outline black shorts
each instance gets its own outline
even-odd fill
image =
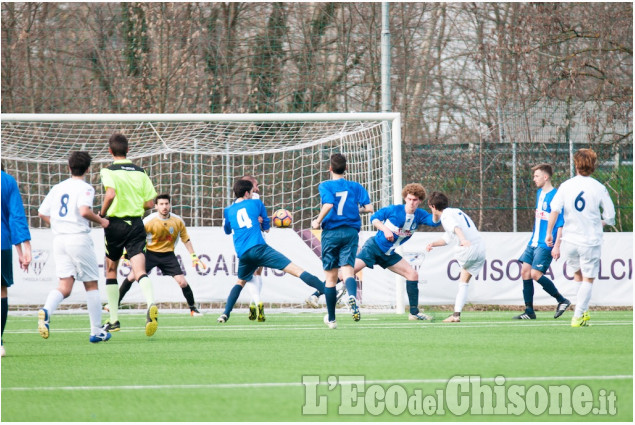
[[[109,226],[104,230],[105,238],[105,247],[106,257],[114,261],[118,261],[121,257],[125,247],[129,259],[140,253],[144,253],[146,246],[146,231],[141,217],[128,217],[124,218],[112,217],[107,217],[109,221]]]
[[[146,273],[149,273],[153,268],[158,267],[162,274],[166,276],[175,276],[184,274],[182,269],[174,252],[155,252],[147,250],[145,256],[146,260]]]

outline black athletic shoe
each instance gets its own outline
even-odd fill
[[[107,322],[105,324],[102,328],[105,332],[115,332],[120,331],[121,327],[120,328],[120,323],[121,322],[117,321],[113,323]]]
[[[532,320],[536,319],[536,317],[535,313],[529,313],[525,312],[525,313],[513,317],[513,319],[520,320]]]
[[[557,318],[561,316],[568,308],[571,304],[571,302],[567,299],[565,299],[565,300],[557,305],[554,315],[554,318]]]

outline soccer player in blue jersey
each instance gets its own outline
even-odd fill
[[[560,258],[560,239],[562,235],[562,227],[564,223],[563,216],[559,216],[553,230],[553,237],[556,242],[552,248],[547,245],[545,241],[551,207],[551,202],[557,191],[553,186],[551,180],[553,173],[552,167],[548,164],[538,164],[532,168],[534,182],[538,188],[536,197],[535,220],[533,233],[526,249],[519,259],[522,263],[521,276],[523,280],[523,296],[525,304],[525,312],[513,318],[520,320],[526,320],[537,319],[533,308],[534,286],[534,280],[540,284],[547,293],[556,299],[558,303],[555,311],[554,318],[560,317],[570,305],[570,301],[560,294],[552,281],[544,274],[548,269],[552,260]]]
[[[233,234],[233,239],[236,252],[239,259],[238,270],[238,281],[230,291],[224,312],[217,320],[220,323],[225,323],[229,318],[231,312],[246,282],[250,280],[257,269],[263,266],[283,271],[301,279],[304,283],[324,293],[324,283],[318,278],[293,263],[285,256],[266,244],[261,231],[269,231],[270,223],[264,204],[258,199],[252,199],[253,183],[248,180],[238,180],[234,185],[233,189],[236,201],[224,210],[224,230],[226,234]],[[262,218],[262,224],[258,219]]]
[[[417,271],[394,250],[410,239],[414,231],[423,225],[437,227],[441,225],[441,220],[435,222],[431,213],[417,207],[426,199],[426,192],[422,184],[412,183],[405,186],[402,191],[402,196],[405,204],[393,205],[382,208],[371,216],[371,222],[378,230],[375,236],[368,239],[358,254],[355,263],[354,274],[366,267],[372,268],[376,265],[389,270],[402,276],[406,279],[406,287],[410,308],[409,320],[432,320],[431,316],[421,313],[418,308],[419,292],[418,285],[419,277]]]
[[[321,240],[322,248],[322,261],[326,276],[326,283],[324,291],[328,313],[327,325],[332,329],[336,329],[335,310],[337,296],[336,285],[340,268],[349,296],[348,302],[354,321],[360,321],[360,314],[356,299],[356,291],[357,285],[354,275],[354,268],[359,239],[358,234],[361,228],[361,220],[360,213],[370,213],[374,211],[367,191],[361,184],[346,179],[345,174],[347,166],[346,158],[341,154],[333,154],[330,159],[330,166],[331,180],[325,181],[320,184],[318,189],[321,197],[322,207],[318,216],[311,224],[314,229],[323,228]]]

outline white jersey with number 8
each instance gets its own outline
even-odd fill
[[[551,203],[552,211],[564,209],[564,223],[561,240],[584,246],[597,246],[602,244],[603,227],[601,222],[602,218],[606,223],[611,225],[615,223],[615,209],[612,201],[605,186],[590,176],[577,175],[561,184]],[[599,212],[601,206],[603,213]]]

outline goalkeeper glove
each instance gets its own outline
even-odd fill
[[[204,271],[207,267],[198,257],[195,253],[192,253],[191,256],[192,262],[192,266],[194,267],[201,266]]]

